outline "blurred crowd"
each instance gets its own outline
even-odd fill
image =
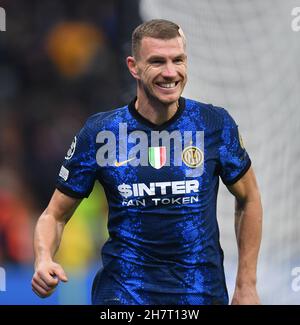
[[[88,0],[82,1],[60,0],[0,0],[0,6],[6,10],[6,32],[0,32],[0,265],[7,263],[20,264],[32,262],[32,232],[36,219],[46,206],[55,188],[55,183],[61,163],[75,134],[82,126],[86,118],[92,114],[124,105],[133,97],[135,86],[126,69],[125,58],[130,52],[130,38],[132,30],[140,21],[138,0]],[[106,205],[103,192],[97,184],[89,199],[84,201],[71,221],[70,234],[67,229],[59,256],[72,266],[95,259],[95,248],[103,243],[107,235],[105,227]]]

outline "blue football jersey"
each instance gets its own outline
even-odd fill
[[[92,304],[183,304],[187,305],[216,304],[228,304],[228,299],[223,266],[223,253],[219,241],[219,232],[216,215],[216,208],[219,178],[227,185],[235,184],[249,169],[251,162],[240,137],[237,125],[225,109],[180,97],[178,111],[171,119],[159,126],[150,122],[135,110],[134,101],[126,106],[112,111],[99,113],[89,118],[84,126],[74,139],[59,173],[57,188],[64,193],[75,198],[88,197],[96,179],[103,185],[109,205],[108,229],[109,238],[102,248],[103,269],[97,274],[93,285]]]

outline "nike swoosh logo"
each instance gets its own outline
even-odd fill
[[[135,157],[133,157],[129,159],[124,161],[120,162],[115,161],[114,165],[117,167],[119,167],[127,163],[128,162],[133,161],[131,160],[135,159]]]

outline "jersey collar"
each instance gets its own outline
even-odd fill
[[[135,103],[137,99],[137,97],[136,97],[129,103],[128,108],[130,113],[138,122],[147,126],[155,130],[162,130],[166,128],[172,124],[179,119],[179,118],[182,114],[185,108],[185,99],[184,97],[180,97],[178,102],[179,104],[178,108],[176,112],[172,117],[172,118],[160,125],[153,123],[141,115],[135,108]]]

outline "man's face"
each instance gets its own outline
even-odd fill
[[[183,42],[181,37],[174,38],[169,40],[156,39],[154,38],[146,37],[142,39],[138,58],[136,59],[137,77],[139,81],[140,90],[145,92],[145,94],[165,104],[170,104],[175,102],[178,100],[182,93],[187,80],[187,59]]]

